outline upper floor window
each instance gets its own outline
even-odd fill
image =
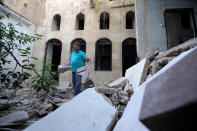
[[[126,29],[133,29],[134,28],[135,20],[135,15],[133,11],[129,11],[128,13],[127,11],[126,18]]]
[[[61,16],[58,14],[56,14],[53,18],[52,27],[52,31],[59,31],[60,30]]]
[[[103,12],[102,14],[101,12],[100,19],[100,29],[109,29],[109,14],[107,12]]]
[[[84,30],[84,24],[85,18],[84,14],[80,13],[76,16],[76,24],[75,29],[78,30]]]

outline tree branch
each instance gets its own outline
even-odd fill
[[[21,64],[11,51],[8,49],[10,48],[8,48],[4,45],[2,43],[2,45],[10,54],[14,59],[16,62],[20,67],[25,69],[34,71],[34,73],[35,73],[41,78],[40,74],[33,68],[26,67],[22,65]]]

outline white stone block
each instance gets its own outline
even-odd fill
[[[144,82],[148,71],[150,61],[149,63],[149,60],[146,58],[144,58],[144,59],[135,65],[126,70],[126,72],[125,77],[129,80],[129,84],[132,84],[133,86],[134,92],[138,86]]]
[[[124,77],[122,77],[118,79],[107,85],[109,87],[113,88],[117,88],[125,86],[128,81],[128,79]]]
[[[24,130],[27,131],[104,131],[111,130],[111,129],[115,123],[116,115],[116,109],[106,101],[104,97],[100,94],[95,91],[95,88],[89,88],[75,97],[71,100],[60,107],[56,110],[40,120]]]

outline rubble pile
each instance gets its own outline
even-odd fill
[[[166,57],[179,55],[175,58],[150,78],[148,79],[141,85],[135,90],[130,101],[129,101],[121,118],[117,123],[113,131],[129,131],[133,130],[146,131],[169,130],[196,130],[196,120],[194,116],[196,109],[197,95],[196,97],[197,89],[196,87],[197,83],[196,79],[197,75],[197,69],[196,71],[197,63],[197,47],[191,49],[190,48],[190,45],[182,45],[172,49],[163,54],[162,56]],[[155,57],[155,60],[160,57],[161,59],[161,54]],[[197,44],[197,42],[191,45]],[[191,50],[186,51],[188,49]]]
[[[150,61],[150,67],[148,73],[147,78],[149,78],[155,74],[159,71],[166,65],[176,57],[180,55],[182,53],[189,50],[190,49],[195,47],[196,45],[197,47],[197,42],[195,41],[197,41],[194,37],[194,39],[192,39],[180,45],[170,49],[168,51],[164,52],[159,52],[159,50],[156,50],[148,57]]]
[[[169,50],[165,52],[160,52],[157,50],[151,55],[149,57],[145,58],[135,65],[126,70],[125,76],[113,81],[108,82],[110,83],[101,84],[93,88],[87,89],[83,88],[84,91],[72,99],[73,95],[73,91],[72,88],[62,88],[54,91],[48,94],[40,92],[39,97],[34,93],[30,94],[27,92],[31,93],[30,89],[23,89],[17,92],[17,97],[11,98],[15,92],[7,91],[7,95],[0,94],[0,130],[7,128],[12,129],[20,125],[27,126],[32,125],[25,130],[31,131],[36,130],[55,130],[59,129],[64,130],[72,130],[74,126],[76,130],[118,130],[133,130],[131,129],[146,131],[150,130],[139,121],[140,116],[141,121],[148,125],[150,120],[153,123],[149,116],[157,115],[161,113],[156,114],[153,110],[156,109],[163,111],[164,108],[159,109],[158,107],[164,106],[167,110],[172,111],[171,107],[167,108],[170,105],[161,104],[163,99],[172,103],[174,110],[174,106],[178,109],[181,107],[175,106],[176,102],[186,103],[190,102],[191,98],[196,100],[196,94],[192,97],[188,97],[188,101],[185,101],[185,97],[177,99],[177,95],[182,96],[186,93],[180,90],[179,94],[173,93],[170,92],[177,92],[178,88],[182,87],[189,94],[195,94],[196,90],[195,86],[197,81],[192,76],[196,75],[194,68],[196,67],[196,57],[196,53],[197,39],[193,39]],[[185,69],[182,69],[179,64],[181,61],[185,67],[192,67],[185,78],[180,74],[178,78],[176,75],[178,73],[182,74]],[[178,86],[177,85],[186,79],[188,79],[187,84],[184,83]],[[161,105],[157,107],[157,105],[153,108],[156,101]],[[152,128],[160,128],[154,126],[158,124],[151,124]],[[180,81],[177,83],[172,80],[175,78]],[[183,85],[191,85],[191,90],[188,90],[189,87]],[[164,127],[165,122],[161,121],[161,125]],[[40,120],[39,119],[44,116],[47,116]],[[194,80],[190,83],[188,80]],[[87,118],[87,122],[83,120]],[[192,89],[195,92],[191,93]],[[144,107],[142,109],[142,102]],[[167,87],[165,83],[168,83]],[[162,118],[164,116],[158,116]],[[157,99],[152,99],[157,97]],[[163,115],[168,115],[167,113]],[[162,83],[164,84],[157,84]],[[153,93],[158,92],[160,93]]]
[[[68,131],[72,130],[79,131],[93,131],[97,130],[102,131],[108,131],[112,130],[116,123],[117,117],[116,110],[112,105],[108,99],[101,94],[97,93],[94,88],[89,88],[79,94],[71,100],[60,107],[45,117],[25,129],[25,131],[56,131],[54,130],[61,131]]]
[[[128,102],[133,93],[133,89],[131,83],[129,86],[129,82],[127,78],[123,77],[107,85],[101,85],[97,87],[95,87],[95,89],[97,92],[102,94],[106,96],[110,99],[112,104],[113,104],[114,107],[116,107],[118,114],[118,118],[120,118],[121,117]]]
[[[65,103],[69,101],[73,96],[72,89],[73,88],[70,87],[66,88],[62,88],[60,91],[59,89],[54,91],[54,92],[47,94],[47,93],[43,91],[38,93],[34,90],[30,88],[26,88],[15,90],[7,89],[3,92],[0,93],[0,130],[9,129],[23,129],[28,126],[37,121],[43,117],[47,115]]]

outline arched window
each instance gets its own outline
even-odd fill
[[[86,44],[85,40],[84,40],[80,38],[78,38],[74,39],[71,43],[71,46],[70,51],[72,52],[74,48],[73,49],[74,45],[74,44],[76,41],[80,43],[80,50],[84,52],[86,52]]]
[[[103,39],[99,39],[96,43],[95,54],[95,70],[98,71],[111,71],[112,69],[112,43],[109,39],[105,38],[101,38]]]
[[[133,11],[129,11],[128,13],[127,11],[126,18],[126,29],[133,29],[135,24],[135,15]]]
[[[60,65],[61,59],[61,58],[62,42],[60,40],[56,39],[50,39],[47,43],[46,48],[45,57],[44,61],[45,59],[45,61],[51,59],[49,60],[53,60],[52,61],[53,66],[51,66],[51,70],[57,72],[58,72],[57,69],[58,69],[58,65]],[[57,73],[54,75],[54,79],[58,81],[59,79],[59,74]]]
[[[84,30],[84,26],[85,18],[84,14],[80,13],[76,16],[76,24],[75,29],[78,30]]]
[[[109,29],[109,14],[107,12],[103,12],[102,14],[101,12],[100,19],[100,29]]]
[[[53,18],[52,27],[52,31],[59,31],[60,30],[61,16],[58,14],[56,14]]]

